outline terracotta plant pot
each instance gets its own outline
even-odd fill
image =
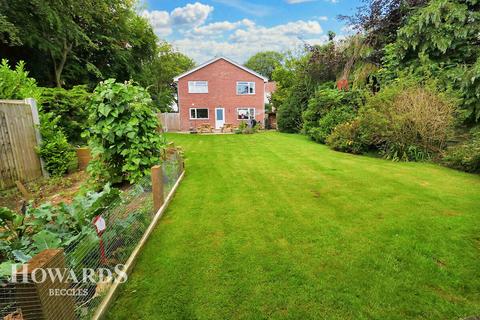
[[[79,170],[85,170],[89,163],[91,159],[91,155],[90,150],[88,147],[80,147],[82,148],[77,148],[76,152],[78,160],[78,166]]]

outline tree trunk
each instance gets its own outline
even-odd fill
[[[65,39],[63,45],[60,60],[57,64],[57,61],[52,51],[50,51],[50,54],[53,62],[54,72],[56,87],[60,88],[62,87],[61,78],[62,73],[68,56],[72,48],[72,44],[71,43],[67,45],[67,43]]]

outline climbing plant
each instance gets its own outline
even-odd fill
[[[92,99],[89,110],[89,116],[90,128],[85,132],[84,136],[89,138],[89,144],[92,150],[93,160],[89,166],[88,170],[96,180],[118,183],[127,180],[132,183],[137,181],[142,177],[149,174],[149,170],[152,165],[159,163],[161,150],[165,145],[165,141],[158,131],[158,119],[152,107],[152,101],[148,92],[143,88],[135,84],[131,81],[123,83],[118,83],[112,78],[99,84],[93,92]]]

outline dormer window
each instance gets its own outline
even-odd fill
[[[254,95],[255,93],[255,82],[237,82],[237,86],[236,91],[237,91],[237,95]]]
[[[191,93],[208,93],[208,81],[188,81],[188,92]]]

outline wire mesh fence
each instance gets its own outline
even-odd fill
[[[97,215],[89,230],[82,230],[81,234],[60,250],[46,250],[34,257],[8,281],[0,284],[0,319],[43,319],[50,320],[90,319],[110,289],[115,278],[122,275],[122,268],[127,262],[152,222],[156,213],[154,207],[152,179],[146,177],[142,181],[123,190],[118,198]],[[177,150],[168,150],[165,155],[161,167],[164,198],[169,194],[183,172],[183,159]],[[45,270],[45,274],[36,272],[31,271],[37,268]]]

